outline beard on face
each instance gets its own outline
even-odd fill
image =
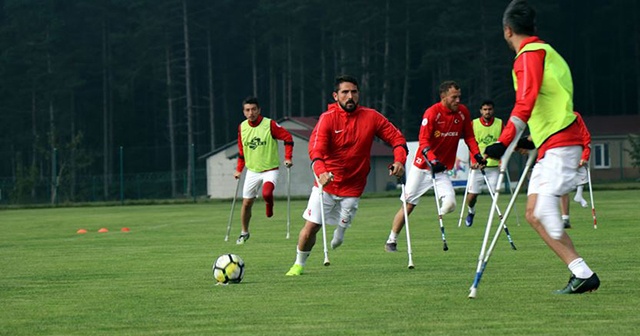
[[[355,111],[357,107],[357,103],[355,103],[352,99],[348,99],[344,104],[340,104],[343,109],[347,112],[351,112]]]

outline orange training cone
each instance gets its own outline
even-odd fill
[[[130,232],[130,229],[126,227],[123,227],[121,230],[121,232]]]
[[[87,233],[87,230],[85,229],[79,229],[78,231],[77,229],[77,234],[83,234]]]
[[[108,232],[108,229],[106,228],[102,228],[97,231],[100,233],[104,233]]]

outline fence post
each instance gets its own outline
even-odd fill
[[[57,205],[57,178],[56,180],[57,172],[57,148],[53,148],[52,157],[52,163],[51,190],[51,204],[53,205]]]
[[[124,187],[123,168],[123,146],[119,146],[119,152],[120,180],[120,197],[121,205],[125,204],[124,203]]]
[[[195,172],[195,147],[193,143],[192,142],[190,150],[191,170],[191,177],[192,175],[191,184],[191,191],[194,204],[196,202],[195,181],[196,177]]]

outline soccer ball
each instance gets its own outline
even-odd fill
[[[237,283],[241,282],[244,276],[244,261],[237,255],[229,253],[230,254],[224,254],[218,257],[213,266],[213,274],[216,281],[220,284]]]

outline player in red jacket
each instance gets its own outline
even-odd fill
[[[428,108],[424,113],[419,134],[419,146],[412,166],[408,173],[405,191],[405,195],[400,195],[406,199],[408,215],[410,214],[418,203],[420,197],[433,186],[431,174],[423,153],[427,148],[427,156],[436,175],[436,184],[440,198],[442,199],[441,210],[443,214],[453,212],[456,205],[454,189],[446,170],[452,169],[455,162],[458,144],[460,138],[464,139],[473,158],[472,165],[474,169],[483,167],[486,162],[480,153],[473,129],[470,113],[466,106],[460,103],[461,93],[460,87],[453,81],[445,81],[440,85],[439,90],[441,101]],[[397,237],[405,223],[403,207],[400,207],[393,220],[392,228],[385,246],[387,252],[397,252]]]
[[[580,131],[582,135],[583,143],[582,145],[583,149],[581,158],[579,162],[579,169],[578,169],[576,194],[574,197],[574,201],[580,203],[582,207],[587,207],[588,203],[582,196],[584,185],[588,182],[587,177],[588,162],[590,157],[591,149],[591,136],[581,116],[578,112],[574,111],[574,113],[577,117],[576,121],[579,125]],[[565,229],[571,228],[569,212],[569,194],[564,194],[561,199],[561,207],[563,224]]]
[[[309,152],[313,171],[323,188],[323,206],[326,224],[337,225],[330,246],[335,249],[342,244],[345,231],[350,226],[357,211],[360,197],[364,190],[370,167],[370,153],[374,138],[378,137],[393,147],[394,162],[390,167],[390,173],[398,177],[403,176],[407,152],[406,140],[399,130],[380,113],[372,109],[358,105],[359,91],[357,79],[349,76],[341,76],[336,78],[333,96],[336,103],[330,104],[327,111],[322,114],[310,137]],[[303,214],[306,223],[300,232],[297,247],[296,261],[286,275],[295,276],[302,274],[304,266],[316,241],[316,236],[321,227],[320,193],[316,182],[312,190],[307,207]]]

